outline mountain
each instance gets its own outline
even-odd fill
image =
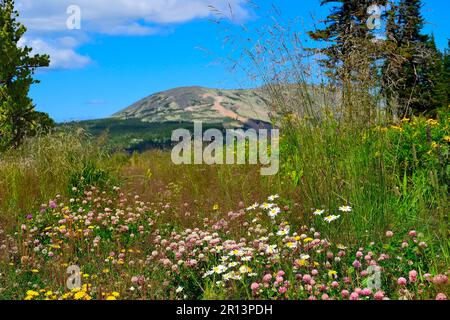
[[[137,102],[125,109],[113,115],[113,118],[122,120],[131,119],[138,119],[144,122],[153,123],[176,122],[187,122],[200,121],[206,124],[223,124],[227,127],[240,127],[245,126],[257,128],[264,124],[270,123],[269,111],[262,91],[258,89],[246,90],[228,90],[212,89],[200,87],[180,87],[151,95]]]
[[[173,130],[182,128],[194,132],[193,121],[202,121],[204,131],[213,128],[223,130],[230,128],[270,128],[270,114],[262,90],[258,89],[242,90],[223,90],[198,87],[181,87],[150,95],[108,118],[102,119],[72,122],[60,124],[60,128],[71,130],[80,128],[91,135],[97,138],[108,147],[115,150],[138,151],[143,151],[154,148],[168,148],[172,145],[171,136]]]

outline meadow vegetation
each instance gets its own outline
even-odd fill
[[[332,122],[316,127],[297,124],[296,134],[282,137],[282,168],[277,176],[261,177],[258,166],[176,166],[171,163],[169,151],[155,150],[140,154],[106,153],[98,146],[98,142],[80,132],[61,132],[31,139],[20,148],[4,155],[0,166],[1,228],[1,297],[5,299],[227,299],[231,298],[282,299],[442,299],[448,296],[449,247],[448,234],[448,115],[442,114],[438,119],[412,118],[395,125],[354,130]],[[82,289],[68,290],[66,269],[77,264],[82,270]],[[381,271],[381,287],[370,287],[377,267]],[[303,148],[298,150],[292,140]]]
[[[297,35],[277,25],[259,45],[247,51],[245,69],[252,68],[267,94],[269,104],[278,116],[272,123],[280,128],[280,170],[277,175],[262,177],[258,165],[173,165],[169,151],[157,150],[130,154],[105,148],[105,135],[96,138],[79,129],[59,129],[50,133],[27,138],[23,144],[0,154],[0,299],[52,300],[181,299],[308,299],[336,300],[431,299],[446,300],[449,295],[450,251],[448,214],[450,125],[449,106],[436,108],[429,114],[408,112],[408,106],[394,112],[388,107],[381,91],[374,90],[378,78],[370,76],[371,62],[363,63],[356,78],[327,80],[308,50],[302,46]],[[77,265],[81,271],[81,287],[71,288],[66,269]]]

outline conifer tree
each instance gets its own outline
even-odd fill
[[[374,41],[374,30],[370,30],[367,22],[370,16],[368,8],[373,5],[373,1],[367,0],[322,0],[320,5],[333,4],[329,14],[326,19],[324,28],[309,32],[311,38],[325,43],[324,47],[318,51],[325,57],[321,61],[322,65],[326,68],[327,74],[340,88],[342,95],[342,105],[340,113],[347,116],[352,121],[356,120],[366,123],[371,121],[375,102],[372,95],[375,86],[379,87],[378,78],[378,68],[376,64],[379,55],[377,45]],[[378,5],[383,6],[387,1],[380,0]]]
[[[423,34],[424,19],[420,13],[423,5],[421,0],[400,0],[391,2],[391,7],[386,15],[387,27],[386,25],[387,36],[384,48],[385,53],[382,86],[387,99],[387,105],[396,110],[396,114],[401,117],[414,113],[418,114],[431,113],[441,104],[443,100],[440,86],[442,82],[442,56],[437,48],[433,37]]]
[[[447,88],[448,84],[445,80],[445,68],[444,61],[445,57],[444,54],[439,51],[436,45],[434,35],[432,35],[427,43],[427,49],[429,54],[426,59],[425,63],[420,67],[419,72],[421,79],[419,79],[420,99],[423,112],[434,113],[435,110],[448,104],[447,95]]]
[[[46,114],[35,111],[33,103],[31,99],[28,95],[31,84],[39,83],[33,77],[35,70],[39,67],[45,67],[49,65],[49,57],[45,55],[31,55],[32,48],[26,47],[21,47],[18,42],[23,36],[26,31],[25,27],[17,21],[18,13],[15,9],[13,0],[0,0],[0,151],[19,146],[23,141],[26,136],[34,135],[41,130],[47,130],[53,126],[53,122]]]
[[[327,17],[324,28],[309,32],[310,37],[315,40],[322,41],[327,43],[326,47],[319,51],[327,57],[322,60],[322,64],[327,68],[330,76],[334,76],[340,78],[351,73],[354,68],[348,61],[348,57],[357,50],[361,50],[362,43],[367,44],[367,41],[371,36],[366,24],[367,18],[367,8],[371,5],[371,1],[365,0],[322,0],[320,5],[334,4],[330,11],[330,13]]]

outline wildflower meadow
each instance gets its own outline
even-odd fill
[[[412,300],[447,299],[449,292],[448,231],[436,217],[421,217],[418,210],[414,219],[389,217],[384,220],[371,222],[371,217],[381,214],[397,215],[402,211],[369,211],[372,207],[360,202],[358,193],[348,200],[333,194],[327,205],[317,205],[294,189],[292,176],[261,177],[257,167],[200,166],[178,167],[169,162],[170,153],[157,151],[130,157],[118,154],[111,156],[95,152],[96,146],[84,143],[83,147],[73,144],[66,154],[86,153],[91,159],[74,157],[71,169],[65,166],[42,173],[35,168],[57,165],[49,154],[66,157],[60,148],[66,149],[67,145],[54,142],[67,137],[61,134],[36,140],[28,146],[24,146],[20,155],[13,155],[2,163],[2,168],[7,168],[9,183],[3,186],[2,195],[7,194],[10,202],[3,210],[14,209],[2,223],[0,252],[1,262],[0,290],[2,298],[33,300],[84,300],[199,299],[314,300],[376,300],[399,299]],[[388,136],[398,146],[399,135],[406,135],[423,151],[417,157],[425,157],[418,166],[436,165],[433,158],[437,150],[448,149],[447,123],[433,122],[431,130],[435,142],[426,148],[420,138],[423,119],[414,119],[394,128],[372,128],[372,132]],[[51,197],[52,188],[40,195],[32,192],[43,180],[52,177],[48,184],[63,191]],[[413,177],[408,177],[400,192],[414,192]],[[394,192],[396,205],[407,206],[408,202]],[[46,150],[40,154],[32,153],[37,143]],[[28,157],[27,163],[17,162],[15,157]],[[46,200],[36,207],[35,200],[48,196]],[[412,167],[414,162],[398,151]],[[392,155],[386,154],[386,162],[390,161]],[[426,130],[421,134],[426,139]]]
[[[303,300],[361,301],[412,300],[448,300],[450,296],[450,188],[450,49],[444,49],[447,16],[435,24],[425,24],[425,12],[438,21],[443,1],[431,1],[425,10],[421,0],[380,1],[330,0],[277,1],[267,9],[267,1],[214,0],[56,1],[0,0],[0,300],[56,301],[121,300],[166,300],[196,303],[205,300],[265,302]],[[307,11],[314,8],[321,17],[316,22]],[[221,56],[213,63],[201,54],[217,55]],[[196,40],[212,47],[200,51]],[[291,19],[284,20],[278,3]],[[49,307],[45,315],[59,314]],[[263,14],[259,6],[269,10],[269,17]],[[170,90],[174,85],[191,85]]]

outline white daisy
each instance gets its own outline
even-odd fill
[[[271,207],[274,207],[274,204],[270,203],[264,203],[259,207],[266,210],[273,208]]]
[[[180,286],[176,289],[176,293],[178,293],[182,292],[184,288]]]
[[[214,275],[214,271],[212,270],[208,271],[203,275],[203,278],[205,278],[212,275],[213,273]]]
[[[340,215],[336,216],[337,215],[331,215],[326,217],[325,216],[324,220],[329,223],[330,223],[340,218]]]
[[[239,272],[242,274],[250,273],[253,270],[249,267],[244,265],[239,268]]]
[[[232,250],[230,253],[230,256],[242,256],[244,255],[244,251],[235,249],[236,250]]]
[[[266,253],[268,254],[272,254],[277,252],[276,247],[277,249],[277,245],[269,245],[266,249]]]
[[[349,206],[341,206],[340,208],[339,206],[339,210],[342,212],[347,212],[347,213],[352,211],[352,208]]]
[[[220,274],[224,273],[227,269],[227,267],[223,265],[218,265],[220,266],[217,266],[212,269],[213,273]]]
[[[291,249],[295,249],[297,247],[297,243],[295,242],[288,242],[286,245],[287,247]]]
[[[277,233],[278,236],[284,236],[289,235],[290,230],[288,229],[281,229],[283,230],[279,230]]]
[[[259,204],[258,203],[254,203],[254,204],[246,209],[248,211],[254,210],[258,208]]]
[[[279,198],[279,196],[277,193],[276,195],[272,195],[268,197],[269,202],[270,201],[273,201]]]
[[[326,210],[320,210],[318,209],[314,211],[313,214],[313,215],[317,216],[321,216],[325,211]]]
[[[230,280],[233,274],[232,272],[228,273],[223,275],[223,280],[226,281]]]
[[[281,212],[280,208],[276,207],[271,209],[270,210],[268,214],[270,218],[271,217],[273,219]]]

